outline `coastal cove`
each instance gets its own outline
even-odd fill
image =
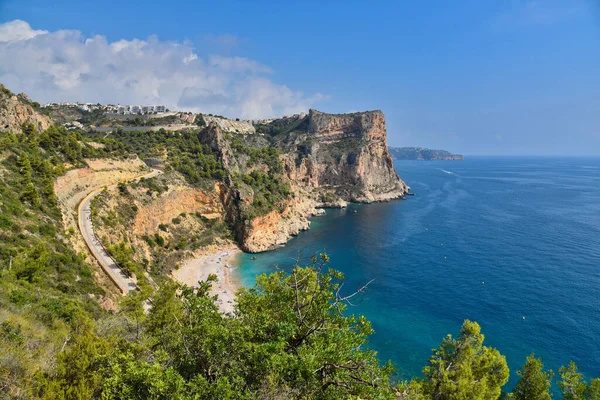
[[[507,390],[517,382],[515,372],[531,352],[543,358],[546,366],[555,370],[573,359],[587,376],[600,376],[600,296],[596,293],[600,283],[600,164],[599,158],[470,157],[463,161],[395,161],[396,170],[417,195],[406,200],[366,205],[351,204],[347,209],[328,209],[326,215],[312,219],[310,231],[301,233],[279,249],[259,254],[238,254],[236,273],[244,286],[251,286],[258,275],[275,271],[277,267],[288,271],[298,257],[306,259],[315,253],[325,251],[331,258],[331,266],[347,275],[345,288],[350,291],[374,278],[369,290],[349,312],[367,315],[376,331],[370,343],[383,360],[391,359],[397,366],[400,378],[418,377],[433,349],[447,333],[457,334],[463,320],[468,318],[480,323],[487,342],[505,355],[512,373]]]

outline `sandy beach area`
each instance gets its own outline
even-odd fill
[[[211,295],[217,295],[219,308],[224,313],[228,313],[233,311],[235,293],[240,287],[240,282],[236,279],[234,269],[236,268],[234,261],[237,254],[241,252],[238,248],[232,247],[233,248],[221,249],[214,253],[197,257],[188,261],[181,267],[177,270],[173,271],[172,278],[179,282],[191,286],[197,286],[198,281],[205,281],[210,274],[215,274],[218,278],[218,282],[212,285]]]

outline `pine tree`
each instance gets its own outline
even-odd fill
[[[562,366],[559,370],[559,374],[561,379],[558,383],[559,388],[563,395],[563,400],[575,400],[584,399],[587,386],[583,378],[583,374],[578,372],[576,365],[572,360],[567,367]]]
[[[19,169],[19,172],[23,178],[23,181],[27,183],[31,180],[31,174],[32,170],[31,163],[29,157],[26,153],[25,153],[18,157],[16,164]]]
[[[477,323],[466,320],[463,324],[459,335],[456,339],[449,335],[443,340],[440,348],[434,350],[433,354],[423,372],[424,380],[415,382],[414,387],[420,387],[425,397],[445,400],[464,399],[497,399],[501,393],[501,387],[508,381],[509,371],[505,357],[494,348],[483,346],[484,336],[480,332],[480,327]]]
[[[39,206],[40,202],[39,201],[39,195],[33,183],[29,182],[26,186],[21,196],[21,200],[28,202],[33,206],[35,207]]]
[[[512,399],[519,400],[549,400],[552,398],[550,394],[550,389],[553,373],[551,370],[544,372],[542,360],[535,358],[534,354],[527,357],[526,362],[521,369],[516,373],[520,378],[511,396]]]

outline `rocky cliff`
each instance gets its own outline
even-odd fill
[[[371,111],[347,114],[327,114],[311,109],[300,127],[276,141],[291,157],[286,157],[286,170],[290,179],[315,188],[331,191],[344,200],[355,202],[365,202],[382,201],[401,197],[409,190],[408,186],[400,179],[395,170],[387,146],[385,118],[381,111]]]
[[[38,131],[46,130],[51,125],[51,121],[45,116],[39,113],[34,107],[34,105],[25,94],[15,95],[3,85],[0,83],[0,132],[13,132],[18,133],[22,132],[22,125],[32,123]]]
[[[385,201],[403,196],[410,189],[396,174],[387,146],[385,118],[381,111],[372,111],[348,114],[327,114],[311,109],[308,115],[275,120],[268,125],[257,126],[257,135],[238,135],[224,132],[217,124],[211,123],[198,135],[201,141],[216,151],[227,174],[226,182],[230,189],[222,197],[228,219],[233,228],[235,236],[243,250],[251,252],[265,251],[285,242],[292,236],[310,226],[309,216],[322,212],[319,207],[344,207],[347,201],[364,202]]]

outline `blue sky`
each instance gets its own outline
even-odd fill
[[[173,107],[220,112],[232,117],[268,116],[312,107],[328,112],[343,112],[381,108],[386,113],[390,145],[442,148],[467,154],[600,155],[600,5],[597,1],[575,0],[371,1],[300,1],[124,2],[108,1],[100,2],[0,0],[0,71],[0,80],[15,91],[23,90],[42,101],[61,100],[140,102],[162,100]],[[115,59],[100,68],[104,57]],[[23,20],[28,27],[13,22]]]

